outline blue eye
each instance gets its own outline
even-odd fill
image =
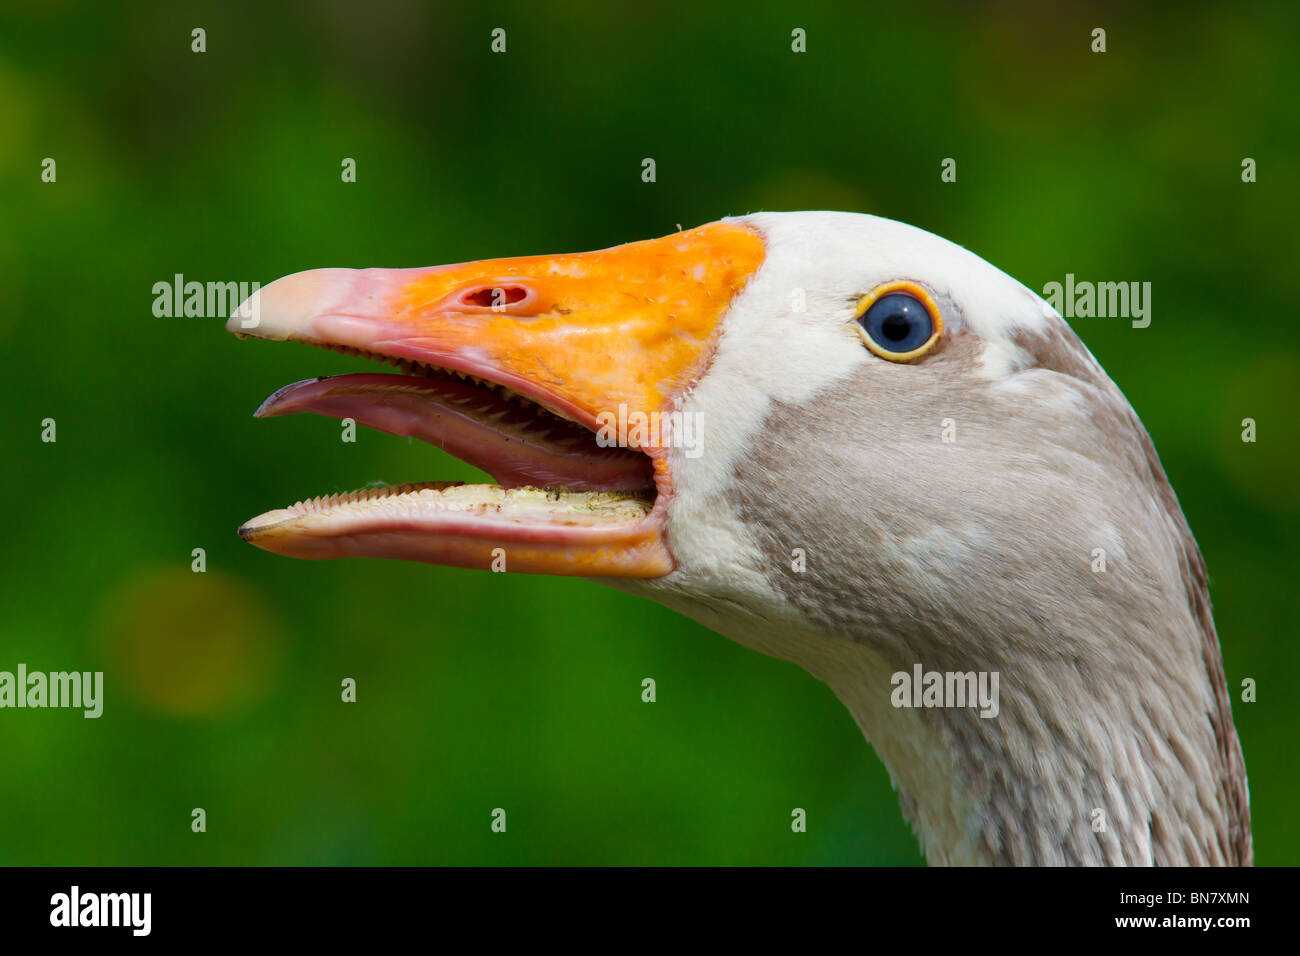
[[[900,291],[887,293],[875,299],[858,319],[868,345],[877,354],[888,359],[914,358],[913,353],[928,345],[936,336],[936,318],[926,304],[910,293]]]

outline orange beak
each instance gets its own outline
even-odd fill
[[[260,515],[239,530],[248,542],[279,554],[312,558],[369,556],[533,573],[655,577],[674,568],[665,533],[672,482],[670,453],[683,430],[678,403],[707,367],[729,305],[764,259],[763,241],[745,226],[715,223],[665,237],[591,253],[503,259],[421,269],[323,269],[287,276],[259,291],[232,316],[226,328],[239,335],[302,342],[390,361],[407,374],[347,374],[288,386],[266,401],[258,416],[314,411],[435,443],[492,474],[498,485],[476,486],[423,483],[319,499]]]

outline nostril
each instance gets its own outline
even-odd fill
[[[519,286],[484,287],[461,295],[461,300],[464,304],[484,308],[499,308],[522,301],[527,295],[527,290]]]

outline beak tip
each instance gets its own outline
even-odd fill
[[[285,276],[257,289],[236,308],[226,323],[226,330],[242,338],[251,337],[274,340],[286,340],[303,331],[320,311],[321,307],[347,291],[354,270],[340,269],[316,269]]]

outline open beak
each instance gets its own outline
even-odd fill
[[[300,558],[381,557],[517,572],[654,578],[674,569],[665,531],[673,484],[669,458],[680,401],[708,364],[728,305],[764,259],[763,243],[751,230],[734,224],[715,223],[665,237],[591,253],[507,259],[416,269],[321,269],[283,277],[255,294],[229,319],[227,329],[243,337],[296,341],[389,362],[403,374],[342,374],[285,386],[258,408],[258,418],[310,411],[435,444],[492,475],[495,485],[421,482],[312,499],[254,517],[239,530],[248,542],[272,552]]]

